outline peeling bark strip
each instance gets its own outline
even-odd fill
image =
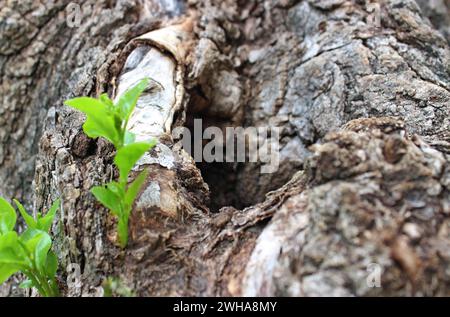
[[[131,52],[126,50],[128,56],[115,86],[114,93],[117,97],[134,85],[140,80],[146,77],[152,79],[152,85],[146,93],[139,100],[135,111],[131,117],[129,127],[130,131],[136,134],[138,140],[150,137],[160,137],[163,133],[171,134],[175,113],[184,111],[185,95],[184,85],[186,52],[188,43],[192,40],[192,21],[188,20],[181,24],[170,26],[147,33],[132,40],[127,47],[133,48]]]
[[[29,191],[34,163],[35,208],[43,209],[58,196],[63,204],[59,225],[53,228],[60,264],[59,279],[65,296],[101,296],[101,283],[106,277],[115,276],[139,295],[223,295],[304,296],[327,295],[450,295],[450,166],[450,53],[448,41],[434,28],[414,0],[383,0],[375,14],[370,1],[320,0],[239,0],[174,1],[174,8],[162,6],[163,1],[97,1],[92,13],[82,17],[80,28],[69,28],[64,22],[64,6],[70,1],[61,1],[42,10],[27,2],[15,7],[11,1],[0,11],[0,34],[0,179],[0,195],[19,197]],[[112,148],[105,140],[89,140],[81,131],[82,115],[61,105],[63,100],[73,96],[98,94],[106,90],[114,97],[147,75],[154,83],[139,101],[129,127],[142,138],[158,137],[161,144],[136,166],[136,173],[143,168],[150,168],[150,176],[137,201],[130,225],[130,245],[125,251],[116,247],[115,222],[88,192],[91,187],[118,176],[112,165]],[[191,157],[175,145],[170,133],[173,127],[187,125],[198,116],[218,126],[281,126],[280,170],[273,174],[260,174],[258,164],[245,164],[215,169],[202,169],[203,176]],[[249,208],[224,207],[214,214],[209,211],[209,201],[233,201]],[[21,292],[11,283],[0,288],[1,295],[17,295]],[[373,272],[381,272],[380,287],[373,278]],[[42,134],[36,159],[37,140]]]

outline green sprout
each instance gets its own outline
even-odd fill
[[[102,285],[104,292],[104,297],[133,297],[137,296],[135,294],[129,287],[125,286],[119,278],[109,277],[102,283]]]
[[[18,272],[22,272],[28,279],[21,283],[20,288],[36,288],[40,295],[46,297],[52,297],[59,296],[59,290],[55,278],[58,266],[58,261],[55,253],[51,251],[52,241],[49,232],[60,203],[59,199],[55,201],[48,212],[43,217],[41,213],[38,213],[36,219],[29,215],[21,204],[16,199],[14,201],[18,208],[28,227],[20,236],[14,229],[17,219],[16,212],[12,206],[4,199],[0,197],[0,284],[6,281],[9,277]]]
[[[144,154],[155,146],[157,141],[153,140],[146,142],[135,142],[135,135],[126,129],[130,117],[142,92],[148,87],[149,79],[144,79],[135,86],[126,91],[115,104],[106,94],[102,94],[98,99],[87,97],[82,97],[69,100],[64,103],[86,114],[87,118],[83,125],[83,129],[87,136],[91,138],[103,137],[113,144],[117,152],[113,160],[119,171],[119,180],[107,183],[101,186],[92,187],[91,191],[98,201],[107,208],[109,209],[112,214],[118,218],[118,233],[119,243],[122,248],[126,247],[128,240],[128,223],[134,202],[148,175],[148,170],[142,171],[135,179],[132,183],[128,185],[128,181],[129,175],[133,167]]]

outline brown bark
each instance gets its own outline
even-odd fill
[[[373,15],[369,2],[340,0],[190,1],[177,7],[175,14],[161,8],[148,17],[148,8],[158,8],[158,1],[116,1],[97,1],[92,15],[84,17],[80,28],[68,29],[62,13],[68,1],[37,12],[35,7],[6,5],[0,15],[16,22],[0,21],[1,44],[0,59],[2,128],[0,132],[0,179],[0,194],[31,200],[30,181],[34,171],[35,207],[40,209],[59,196],[63,203],[58,225],[53,228],[61,265],[59,275],[66,296],[101,295],[101,283],[107,276],[116,276],[139,295],[267,295],[309,296],[320,295],[449,295],[450,205],[449,195],[450,177],[449,158],[450,52],[447,40],[437,32],[413,0],[381,0],[379,15]],[[112,167],[112,147],[103,140],[89,140],[80,129],[84,116],[62,105],[63,100],[73,96],[97,94],[104,91],[115,94],[122,81],[126,59],[139,47],[149,46],[172,60],[182,78],[173,85],[181,85],[172,124],[160,134],[160,146],[141,167],[152,170],[132,216],[130,244],[124,251],[115,246],[115,221],[94,199],[88,189],[117,175]],[[176,126],[189,126],[197,116],[216,126],[282,126],[280,170],[273,174],[259,174],[259,164],[195,164],[187,154],[175,145],[170,132]],[[132,39],[153,30],[163,30],[169,25],[180,25],[192,21],[182,46],[175,53],[153,42]],[[381,288],[369,288],[366,283],[368,264],[377,263],[383,268]],[[73,263],[80,265],[82,275],[78,285],[71,283]],[[17,295],[15,287],[3,286],[3,294]],[[147,187],[159,194],[156,200],[145,195]],[[35,140],[40,137],[39,154]]]

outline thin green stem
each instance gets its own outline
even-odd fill
[[[41,274],[33,260],[33,265],[32,272],[34,275],[40,287],[44,290],[44,294],[41,294],[45,297],[49,297],[49,294],[48,283],[43,279]],[[50,292],[51,294],[51,291]]]
[[[24,271],[24,274],[32,281],[33,287],[35,287],[38,291],[41,296],[47,297],[47,295],[45,289],[43,289],[39,280],[32,271]]]
[[[45,290],[46,294],[45,297],[53,297],[53,292],[48,282],[47,278],[38,273],[39,279],[40,282],[42,286]]]
[[[128,242],[128,217],[126,217],[123,213],[119,219],[118,227],[119,225],[119,238],[120,246],[123,248],[125,248]]]
[[[31,267],[28,268],[28,270],[24,270],[24,274],[31,280],[33,285],[38,291],[41,296],[48,297],[54,297],[59,296],[59,290],[56,285],[56,283],[52,280],[53,285],[49,285],[48,279],[46,275],[41,275],[35,263],[32,259],[32,255],[24,244],[20,241],[18,242],[27,255],[31,262]]]
[[[55,278],[51,278],[50,283],[51,283],[51,287],[53,292],[53,296],[55,297],[59,297],[60,295],[59,288],[56,282]]]

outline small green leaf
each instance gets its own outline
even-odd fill
[[[38,229],[42,230],[48,233],[50,229],[57,211],[59,208],[60,204],[60,200],[58,198],[52,205],[50,209],[45,216],[41,217],[39,217],[37,221],[38,223]]]
[[[51,279],[51,278],[55,277],[58,267],[58,260],[56,255],[53,251],[49,251],[47,258],[46,266],[45,268],[47,277]]]
[[[42,232],[38,235],[39,239],[38,243],[37,243],[35,248],[34,253],[35,262],[38,268],[41,272],[45,272],[46,268],[47,258],[47,256],[51,247],[52,243],[50,236],[45,232],[41,231]]]
[[[0,284],[7,280],[10,276],[21,270],[21,268],[27,267],[29,263],[26,258],[26,254],[23,253],[21,248],[18,242],[18,238],[16,232],[8,232],[8,233],[0,237]]]
[[[45,266],[47,255],[52,243],[49,234],[41,230],[36,229],[32,229],[28,228],[20,237],[20,240],[24,243],[26,248],[33,258],[38,268],[43,271]]]
[[[131,210],[133,204],[135,199],[146,179],[148,175],[148,170],[143,170],[129,186],[126,193],[125,198],[125,204],[127,213],[129,214],[129,210]]]
[[[111,278],[107,278],[102,284],[103,289],[104,293],[103,297],[111,297],[113,296],[114,280]]]
[[[0,235],[3,235],[10,231],[14,228],[17,218],[16,212],[15,211],[13,207],[4,199],[0,197]]]
[[[117,107],[118,107],[121,119],[126,123],[135,107],[138,100],[143,91],[148,87],[149,83],[149,78],[144,78],[146,79],[141,80],[138,84],[128,90],[122,95],[120,97],[117,103]]]
[[[106,186],[109,190],[115,194],[122,200],[125,194],[125,187],[123,184],[113,181],[107,184],[106,185]]]
[[[14,199],[15,200],[13,200],[16,205],[17,206],[20,213],[24,219],[28,227],[33,229],[37,229],[37,224],[33,217],[27,213],[27,212],[23,206],[20,202]]]
[[[0,262],[0,284],[4,283],[9,277],[16,273],[20,270],[19,266],[17,266],[13,264],[1,264]]]
[[[41,232],[42,231],[38,229],[28,228],[20,235],[20,241],[24,243],[27,247],[28,252],[33,252],[35,246],[39,240],[40,239],[38,236]]]
[[[116,128],[114,118],[106,105],[102,102],[96,99],[87,97],[81,97],[66,101],[65,104],[76,109],[81,111],[86,114],[87,118],[83,126],[83,129],[88,136],[92,138],[102,137],[108,140],[117,147],[121,143],[119,130],[118,132]]]
[[[24,281],[18,286],[23,289],[32,288],[33,286],[33,282],[30,280],[28,279]]]
[[[123,284],[121,280],[118,278],[113,277],[109,277],[105,280],[104,280],[102,284],[104,292],[104,297],[118,297],[116,296],[123,297],[134,297],[136,296],[134,292],[130,288]]]
[[[0,264],[10,266],[15,266],[19,268],[28,266],[30,263],[28,259],[27,255],[22,248],[19,243],[19,239],[15,231],[10,231],[4,235],[0,236]],[[13,269],[10,267],[11,271]]]
[[[29,241],[33,239],[39,232],[39,230],[37,229],[31,228],[27,228],[20,236],[19,238],[21,242],[25,243],[25,244]]]
[[[118,150],[116,155],[114,161],[118,168],[120,173],[120,178],[121,182],[126,182],[129,173],[138,160],[143,156],[143,154],[150,150],[156,143],[154,140],[151,142],[139,142],[130,144]]]
[[[92,194],[96,197],[97,200],[101,203],[107,208],[111,210],[113,214],[117,215],[119,214],[120,206],[120,198],[113,192],[105,186],[96,186],[91,189]]]
[[[104,93],[100,95],[99,100],[107,107],[111,114],[113,114],[112,113],[114,109],[114,105],[113,101],[109,98],[108,94]]]

